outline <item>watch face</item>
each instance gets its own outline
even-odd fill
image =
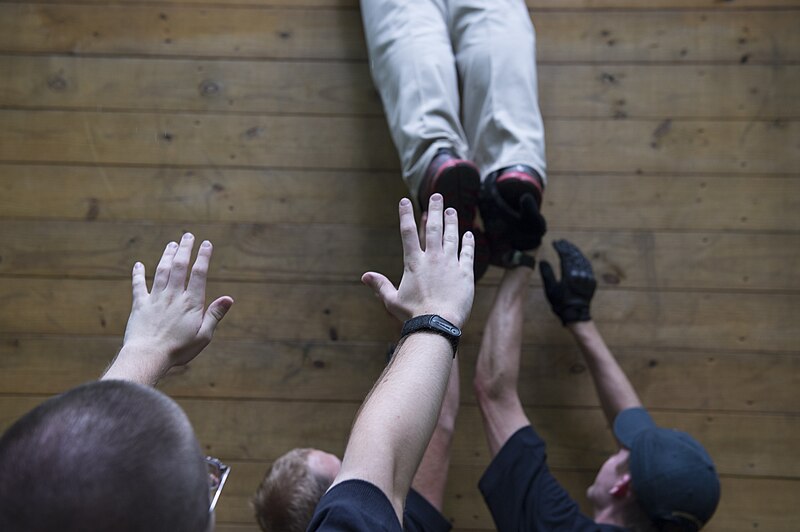
[[[461,330],[457,327],[451,323],[437,315],[434,315],[431,319],[431,325],[432,325],[449,334],[455,337],[461,337]]]

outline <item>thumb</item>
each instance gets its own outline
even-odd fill
[[[527,225],[535,222],[539,213],[536,201],[532,194],[524,194],[520,200],[520,217],[523,223]]]
[[[374,291],[375,294],[387,307],[397,294],[397,290],[388,278],[381,274],[376,272],[367,272],[362,277],[362,283],[363,283]]]
[[[552,267],[548,261],[544,260],[540,261],[539,270],[544,286],[545,292],[550,300],[555,291],[558,283],[557,282]]]
[[[226,314],[235,301],[229,296],[222,296],[211,303],[205,313],[203,319],[199,332],[199,336],[207,338],[210,341],[217,326]]]

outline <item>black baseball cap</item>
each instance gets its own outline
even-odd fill
[[[684,432],[658,427],[644,408],[630,408],[619,413],[614,422],[614,432],[619,442],[630,450],[629,463],[633,491],[640,504],[652,520],[657,523],[670,522],[689,532],[694,532],[702,528],[713,515],[720,498],[720,481],[713,462],[704,448],[693,438]]]

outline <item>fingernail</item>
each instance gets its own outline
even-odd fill
[[[185,240],[192,238],[193,238],[193,235],[190,233],[185,233],[182,238]]]
[[[143,264],[140,262],[136,262],[134,265],[134,269],[139,269],[143,267]]]
[[[201,247],[206,248],[210,247],[211,245],[210,241],[206,240],[204,240],[201,245]]]
[[[468,239],[472,239],[473,237],[473,236],[472,232],[468,231],[466,233],[465,231],[464,237]]]
[[[440,202],[443,200],[443,196],[439,193],[435,193],[431,196],[430,200],[434,202]]]
[[[451,208],[447,208],[445,211],[445,214],[449,216],[452,216],[456,214],[456,213],[455,209]]]
[[[173,249],[177,247],[179,245],[175,242],[171,242],[168,244],[168,248]]]
[[[407,198],[402,198],[400,202],[400,205],[403,206],[407,206],[410,204],[410,200]]]

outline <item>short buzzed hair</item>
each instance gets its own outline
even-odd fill
[[[93,532],[113,530],[119,532],[200,532],[207,529],[210,521],[207,467],[188,419],[176,403],[161,393],[141,385],[122,381],[100,381],[81,386],[48,400],[25,415],[7,430],[0,441],[0,529],[6,532],[27,531]]]
[[[332,479],[328,479],[313,473],[308,466],[308,456],[312,449],[305,448],[291,450],[275,461],[255,493],[252,502],[259,525],[264,532],[304,532],[309,525],[318,502],[332,483]]]

